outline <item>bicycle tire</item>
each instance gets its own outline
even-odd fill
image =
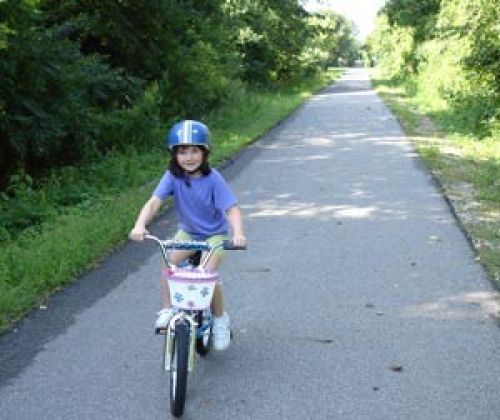
[[[212,336],[211,331],[211,326],[209,326],[207,334],[203,334],[202,336],[196,336],[196,352],[201,356],[206,356],[209,352],[211,344],[211,340]],[[199,326],[203,326],[204,318],[204,311],[199,311],[197,315],[197,322]]]
[[[188,368],[190,329],[187,322],[179,322],[175,328],[175,336],[173,346],[170,376],[170,394],[171,412],[174,417],[179,417],[183,414],[185,402],[187,385]]]

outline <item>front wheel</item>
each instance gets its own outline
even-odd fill
[[[188,366],[189,351],[190,329],[187,322],[179,322],[175,328],[175,336],[173,346],[170,375],[170,394],[171,412],[175,417],[180,417],[183,413],[186,395],[187,384]]]

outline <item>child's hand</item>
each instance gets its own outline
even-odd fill
[[[135,226],[129,234],[129,238],[132,240],[137,241],[142,241],[144,240],[144,236],[149,233],[144,227],[139,227]]]
[[[247,243],[247,241],[245,235],[241,234],[234,234],[232,240],[232,242],[233,246],[238,247],[246,247]]]

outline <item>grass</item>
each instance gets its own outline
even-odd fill
[[[406,133],[412,138],[416,149],[438,181],[453,207],[462,227],[475,250],[477,260],[481,261],[489,274],[495,287],[500,290],[500,139],[494,135],[485,138],[479,130],[470,129],[466,131],[460,121],[462,116],[457,112],[448,108],[444,102],[439,100],[429,92],[419,92],[416,86],[406,90],[404,84],[372,78],[377,91],[397,116]]]
[[[61,172],[61,178],[52,179],[43,190],[27,195],[27,200],[43,198],[45,206],[49,197],[61,195],[81,194],[68,201],[73,204],[46,210],[47,217],[39,224],[25,230],[13,238],[0,242],[0,332],[6,331],[32,308],[42,305],[49,296],[97,264],[119,244],[125,241],[140,208],[148,197],[167,164],[167,154],[162,146],[164,133],[158,133],[159,147],[142,154],[132,150],[119,154],[110,154],[100,162],[80,168],[67,168]],[[204,119],[211,129],[214,139],[214,152],[211,158],[212,165],[216,166],[262,135],[294,110],[316,91],[335,80],[341,74],[341,70],[336,69],[288,88],[266,92],[250,91],[235,99],[225,107],[215,111]],[[72,179],[65,183],[64,179]]]

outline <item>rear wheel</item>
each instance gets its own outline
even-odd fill
[[[170,391],[171,413],[177,417],[181,416],[183,413],[185,401],[187,385],[189,349],[189,341],[190,329],[187,322],[179,322],[175,328],[175,336],[173,346],[170,375]]]

